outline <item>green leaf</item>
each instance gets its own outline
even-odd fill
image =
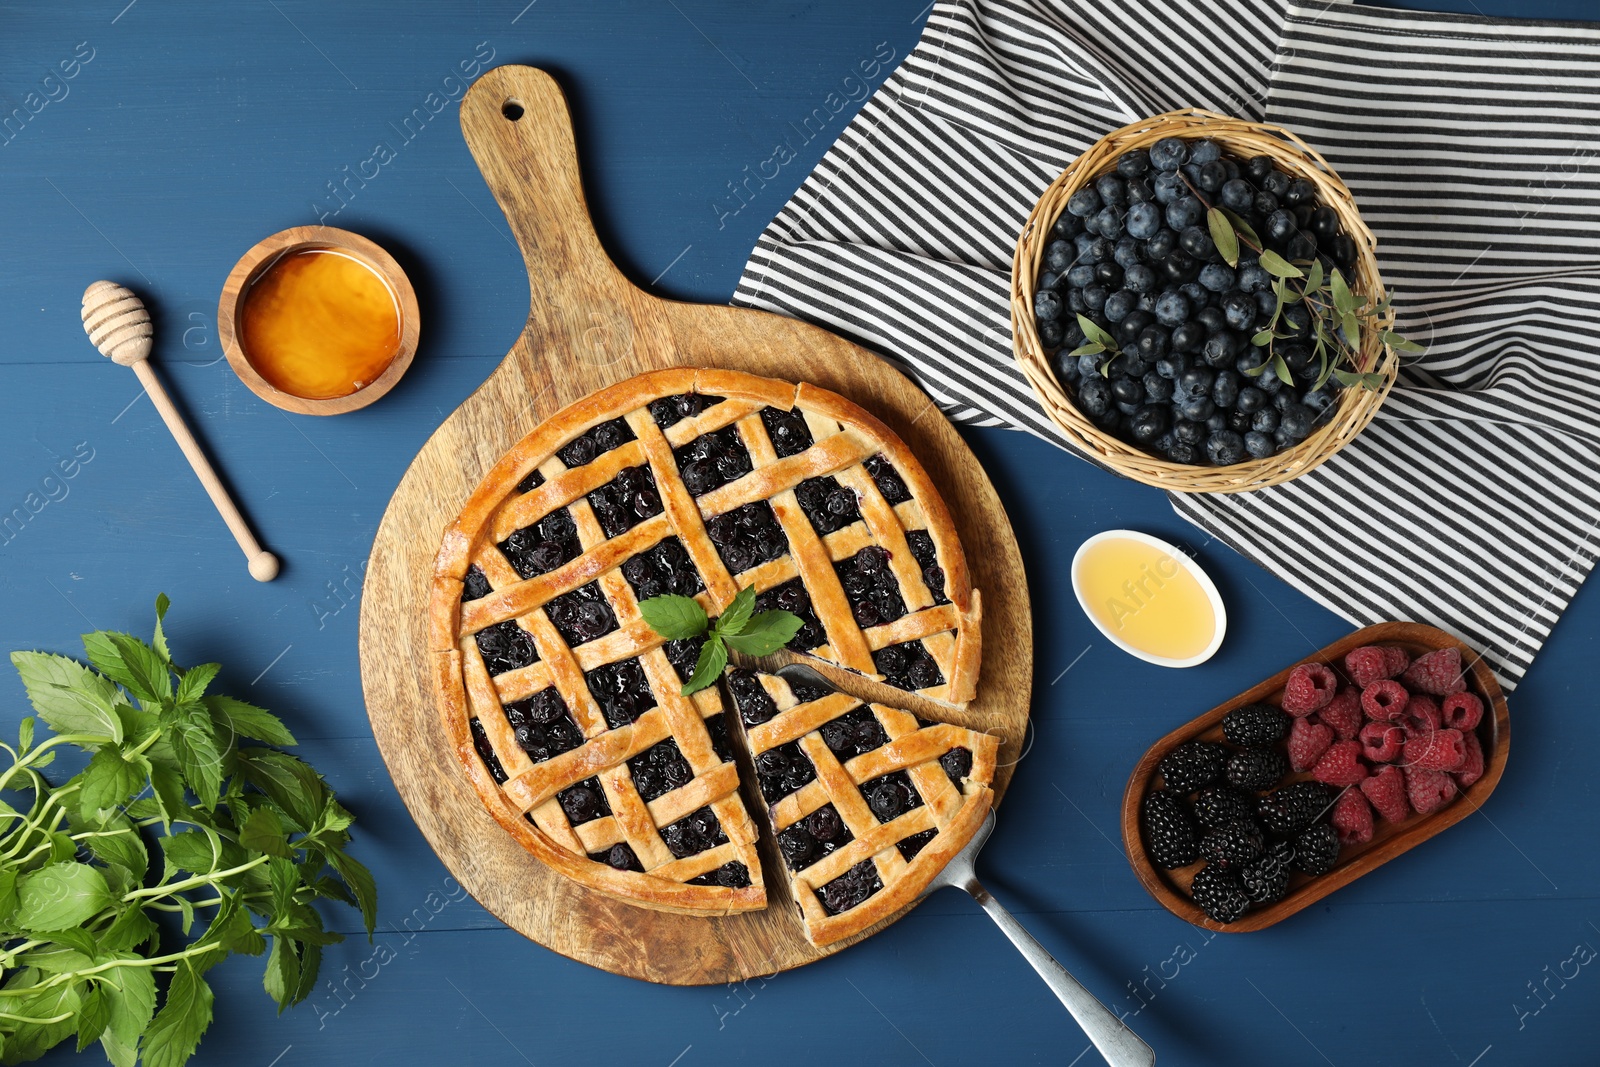
[[[191,810],[187,800],[183,779],[175,769],[161,763],[152,762],[150,778],[155,801],[161,815],[164,830],[168,829],[173,821],[188,816]],[[135,806],[130,804],[130,811],[135,810]]]
[[[121,816],[110,826],[100,831],[104,836],[91,837],[84,842],[95,857],[103,863],[125,869],[134,883],[141,881],[148,870],[148,853],[141,835]]]
[[[6,1006],[8,1012],[30,1018],[45,1019],[67,1014],[67,1020],[45,1024],[6,1024],[16,1028],[6,1035],[4,1051],[6,1063],[18,1063],[39,1058],[47,1051],[67,1038],[75,1028],[74,1016],[80,1004],[80,985],[68,983],[22,996]]]
[[[1239,244],[1238,235],[1230,221],[1220,208],[1212,207],[1207,212],[1207,220],[1209,232],[1218,252],[1230,267],[1237,267],[1239,259]]]
[[[1385,378],[1382,374],[1376,373],[1367,373],[1362,375],[1361,382],[1363,388],[1374,391],[1381,389],[1385,382]]]
[[[315,825],[326,805],[329,791],[317,772],[293,755],[269,749],[250,748],[239,752],[239,767],[246,780],[267,795],[294,823],[294,829],[306,831]]]
[[[1333,377],[1343,385],[1349,387],[1357,385],[1361,380],[1362,376],[1358,373],[1336,369],[1333,373]]]
[[[1256,231],[1238,214],[1230,209],[1223,207],[1222,211],[1236,232],[1252,245],[1258,248],[1263,244]]]
[[[77,1020],[77,1051],[82,1052],[91,1044],[97,1041],[109,1023],[111,1011],[110,999],[102,993],[96,984],[90,983],[85,988],[80,1000],[79,1014]]]
[[[289,1005],[294,992],[299,987],[299,961],[294,952],[292,942],[282,935],[272,937],[272,949],[268,958],[263,979],[264,988],[277,1004],[280,1016]]]
[[[240,843],[249,849],[274,856],[289,857],[293,851],[287,843],[280,817],[273,808],[262,806],[253,811],[240,829],[239,836]]]
[[[147,1067],[183,1067],[193,1053],[212,1019],[213,993],[190,958],[178,961],[163,1005],[152,1021],[142,1043],[143,1064]]]
[[[17,882],[19,872],[13,867],[0,868],[0,928],[11,931],[16,925],[10,921],[18,903]]]
[[[1117,346],[1113,337],[1092,320],[1080,313],[1076,316],[1078,324],[1087,339],[1102,346],[1106,350],[1116,350]]]
[[[137,756],[132,764],[124,759],[120,751],[114,747],[106,746],[96,751],[81,776],[79,799],[81,805],[87,811],[115,808],[123,804],[144,787],[150,766],[143,756]]]
[[[1073,350],[1070,354],[1074,356],[1089,355],[1096,355],[1106,351],[1105,346],[1094,342],[1088,342]]]
[[[1258,347],[1264,347],[1270,344],[1275,337],[1275,332],[1269,328],[1261,331],[1254,335],[1251,340],[1252,345]]]
[[[32,716],[25,716],[19,724],[19,754],[25,754],[31,749],[35,731],[36,719]]]
[[[1355,310],[1355,299],[1348,286],[1340,270],[1336,268],[1331,273],[1331,286],[1334,308],[1338,314],[1342,315]]]
[[[300,980],[289,1003],[294,1004],[304,1001],[316,987],[322,954],[321,946],[311,943],[302,943],[300,954]]]
[[[1272,370],[1279,380],[1285,385],[1293,386],[1293,378],[1285,362],[1282,357],[1278,355],[1273,355],[1271,362]]]
[[[326,858],[356,897],[370,941],[375,928],[378,901],[375,881],[369,870],[358,861],[340,851],[329,851]]]
[[[1359,350],[1360,344],[1360,333],[1359,320],[1354,312],[1347,312],[1340,316],[1340,331],[1346,343],[1354,350]]]
[[[797,634],[804,624],[804,620],[794,614],[781,610],[768,610],[755,615],[740,634],[726,637],[727,644],[733,649],[745,654],[759,656],[770,654],[785,646]]]
[[[108,928],[98,936],[100,948],[104,951],[116,953],[132,951],[137,946],[151,941],[159,932],[158,928],[141,907],[131,906],[122,911]]]
[[[127,634],[109,633],[108,638],[119,654],[128,680],[118,679],[130,693],[142,700],[153,701],[173,696],[171,670],[165,660],[147,644]]]
[[[1384,342],[1399,352],[1414,354],[1425,352],[1425,347],[1392,331],[1385,331],[1383,335]]]
[[[18,903],[15,913],[15,922],[21,928],[34,931],[59,931],[78,927],[112,904],[106,879],[97,868],[69,861],[49,865],[20,877],[17,885]]]
[[[727,608],[719,618],[716,624],[715,633],[725,636],[742,633],[749,621],[754,608],[756,594],[753,586],[747,586],[739,591]]]
[[[217,851],[209,837],[201,831],[185,831],[158,839],[165,859],[172,867],[198,874],[206,874],[215,869],[218,858]]]
[[[157,992],[153,974],[145,967],[123,967],[104,972],[99,976],[101,989],[109,1003],[108,1033],[125,1048],[136,1049],[140,1037],[150,1024],[156,1006]],[[106,1044],[106,1035],[102,1035],[102,1043],[110,1056],[111,1049]]]
[[[1281,255],[1269,249],[1263,251],[1259,258],[1260,265],[1270,274],[1279,278],[1299,278],[1304,276],[1304,272],[1287,261]]]
[[[713,634],[702,646],[692,678],[681,688],[682,695],[687,696],[714,683],[728,662],[727,650],[720,635]]]
[[[1324,267],[1320,258],[1313,262],[1305,288],[1307,293],[1319,293],[1324,287]]]
[[[205,691],[221,669],[221,665],[217,663],[205,663],[189,669],[184,672],[180,680],[175,699],[180,703],[192,702],[200,700]]]
[[[170,600],[165,593],[159,593],[155,601],[156,619],[153,638],[153,648],[164,663],[171,667],[172,662],[166,637],[163,628],[164,617],[170,605]]]
[[[659,635],[668,640],[681,640],[704,634],[708,625],[707,614],[699,602],[690,597],[668,594],[648,598],[639,602],[639,609],[646,622]]]
[[[13,652],[11,659],[22,678],[30,700],[42,719],[59,734],[88,736],[118,741],[123,737],[121,721],[111,708],[117,690],[112,682],[69,658],[41,652]]]
[[[292,734],[278,717],[261,708],[228,696],[215,695],[202,698],[201,702],[209,710],[221,729],[227,730],[236,738],[247,738],[281,746],[292,746],[298,743]]]
[[[222,755],[218,748],[214,722],[203,704],[196,703],[163,705],[160,715],[185,780],[205,809],[212,810],[219,800],[223,774]]]

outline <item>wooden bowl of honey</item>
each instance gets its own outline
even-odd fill
[[[276,407],[301,414],[334,415],[364,407],[386,394],[406,371],[414,356],[420,329],[420,315],[413,287],[390,253],[365,237],[330,226],[295,227],[272,235],[251,248],[230,272],[222,291],[218,314],[218,332],[231,367],[253,392]]]

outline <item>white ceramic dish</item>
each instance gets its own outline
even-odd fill
[[[1144,661],[1161,666],[1179,668],[1195,666],[1211,658],[1220,646],[1226,631],[1227,621],[1226,610],[1214,583],[1197,562],[1172,544],[1139,531],[1116,529],[1101,532],[1085,540],[1074,555],[1071,573],[1074,592],[1083,611],[1105,637],[1122,650]],[[1117,539],[1132,540],[1156,549],[1168,556],[1197,581],[1212,609],[1215,621],[1214,633],[1208,645],[1194,656],[1178,659],[1156,655],[1131,645],[1108,628],[1086,601],[1082,579],[1082,568],[1087,550],[1102,542]]]

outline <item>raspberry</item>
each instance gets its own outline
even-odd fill
[[[1358,741],[1337,741],[1325,752],[1312,769],[1312,775],[1318,781],[1337,786],[1345,786],[1357,784],[1369,774],[1368,770],[1360,760],[1361,746]]]
[[[1219,923],[1230,923],[1241,917],[1249,907],[1250,901],[1243,888],[1237,873],[1209,865],[1196,872],[1190,887],[1191,898],[1206,914]]]
[[[1303,833],[1294,841],[1294,865],[1303,872],[1312,875],[1326,874],[1333,869],[1337,860],[1340,845],[1337,833],[1332,826],[1326,823],[1318,823]]]
[[[1176,793],[1186,795],[1221,778],[1228,752],[1221,744],[1193,741],[1180,745],[1161,759],[1158,768],[1164,779],[1167,787]]]
[[[1375,721],[1398,722],[1404,714],[1411,696],[1403,685],[1392,680],[1381,680],[1363,688],[1360,700],[1365,717]]]
[[[1451,771],[1459,769],[1466,759],[1466,750],[1462,733],[1454,728],[1423,733],[1409,738],[1404,745],[1404,761],[1408,768],[1427,771]]]
[[[1374,821],[1372,809],[1361,790],[1347,789],[1340,796],[1334,806],[1331,821],[1338,834],[1341,845],[1350,846],[1370,842],[1374,833]]]
[[[1234,744],[1249,747],[1272,744],[1282,740],[1288,731],[1290,719],[1283,711],[1270,705],[1256,703],[1242,706],[1227,713],[1221,722],[1225,738]]]
[[[1402,673],[1410,665],[1410,656],[1404,649],[1380,646],[1363,646],[1345,654],[1344,663],[1347,673],[1356,686],[1363,688],[1375,681],[1392,678]]]
[[[1406,730],[1408,738],[1416,734],[1438,730],[1443,727],[1442,711],[1438,701],[1428,694],[1414,693],[1410,697],[1400,723]]]
[[[1386,821],[1397,823],[1404,821],[1411,813],[1404,775],[1400,768],[1395,766],[1385,766],[1380,768],[1370,777],[1360,783],[1361,790],[1371,804]]]
[[[1483,703],[1479,697],[1469,692],[1460,692],[1445,696],[1442,707],[1442,721],[1445,726],[1466,732],[1474,729],[1482,719],[1483,711]]]
[[[1352,687],[1346,687],[1337,694],[1334,699],[1317,713],[1322,722],[1331,727],[1340,740],[1349,740],[1356,738],[1365,718],[1362,709],[1360,691]]]
[[[1401,728],[1385,723],[1373,722],[1365,725],[1359,735],[1363,757],[1372,763],[1391,763],[1401,755],[1402,746],[1406,738],[1405,732]]]
[[[1335,734],[1331,727],[1307,717],[1295,718],[1288,740],[1287,748],[1290,765],[1295,772],[1308,771],[1333,742]]]
[[[1467,686],[1458,648],[1452,646],[1428,653],[1415,660],[1402,676],[1402,681],[1413,690],[1441,696],[1466,690]]]
[[[1467,732],[1462,735],[1466,754],[1462,764],[1453,774],[1455,781],[1463,789],[1472,785],[1483,776],[1485,765],[1484,754],[1480,743],[1475,733]]]
[[[1457,795],[1457,783],[1446,772],[1408,767],[1404,771],[1407,797],[1414,810],[1421,814],[1429,814],[1448,804]]]
[[[1284,711],[1295,716],[1306,715],[1326,705],[1333,699],[1338,687],[1338,679],[1332,670],[1323,663],[1304,663],[1295,667],[1289,674],[1281,704]]]

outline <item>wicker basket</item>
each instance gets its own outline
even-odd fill
[[[1358,246],[1353,291],[1378,299],[1385,293],[1375,258],[1375,239],[1361,218],[1349,190],[1323,157],[1288,130],[1196,109],[1172,112],[1135,123],[1105,136],[1076,160],[1048,187],[1028,218],[1017,244],[1012,270],[1011,311],[1016,358],[1044,408],[1066,437],[1116,473],[1163,489],[1180,492],[1238,492],[1282,483],[1313,469],[1349,442],[1371,419],[1395,380],[1399,362],[1393,350],[1382,342],[1382,332],[1392,324],[1392,317],[1363,329],[1360,368],[1382,374],[1384,381],[1380,389],[1345,388],[1333,415],[1302,443],[1271,456],[1223,467],[1179,464],[1155,456],[1101,431],[1077,409],[1053,370],[1038,335],[1032,309],[1040,263],[1053,225],[1073,193],[1112,168],[1117,157],[1130,149],[1147,148],[1165,137],[1208,138],[1240,158],[1267,154],[1286,172],[1312,181],[1320,201],[1336,210],[1344,231]]]

